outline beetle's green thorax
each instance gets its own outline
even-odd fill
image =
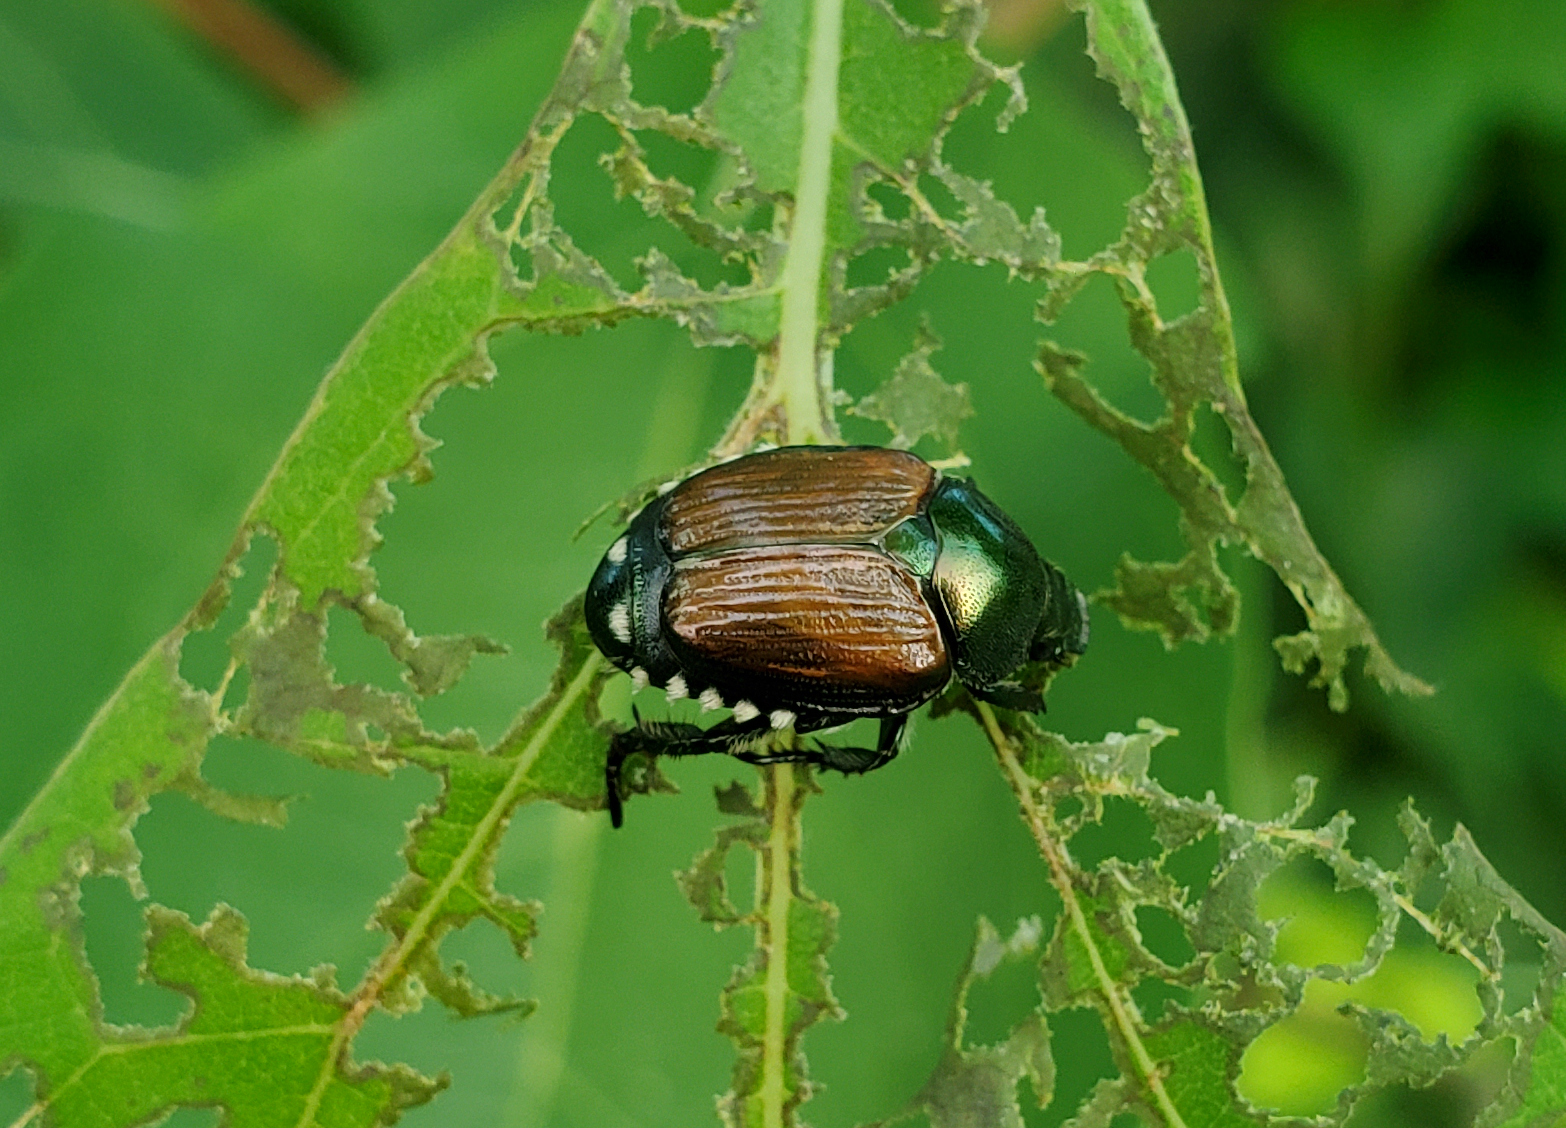
[[[953,663],[959,677],[973,688],[1001,683],[1028,660],[1048,597],[1048,580],[1043,562],[1022,530],[967,479],[945,478],[938,484],[927,509],[940,541],[932,581],[952,628]]]

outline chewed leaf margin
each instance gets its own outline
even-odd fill
[[[338,1029],[352,1008],[323,970],[311,980],[252,971],[245,961],[245,924],[235,911],[219,905],[203,926],[158,905],[149,906],[144,975],[191,997],[192,1009],[171,1028],[148,1031],[105,1024],[96,980],[83,947],[78,884],[88,874],[118,875],[144,898],[133,828],[155,794],[173,788],[195,790],[225,814],[222,796],[200,779],[200,764],[213,726],[214,699],[179,679],[177,634],[162,641],[136,666],[87,731],[63,769],[73,773],[72,789],[46,788],[0,842],[0,948],[0,1028],[8,1032],[1,1067],[25,1066],[34,1078],[36,1103],[28,1116],[47,1115],[59,1123],[100,1123],[106,1109],[121,1123],[144,1122],[185,1103],[241,1109],[265,1092],[272,1104],[291,1108],[304,1124],[324,1104],[357,1107],[363,1125],[390,1123],[406,1107],[426,1101],[445,1084],[400,1066],[353,1066],[339,1051]]]
[[[968,961],[959,976],[948,1018],[941,1058],[931,1076],[907,1107],[891,1118],[862,1126],[866,1128],[885,1128],[923,1114],[932,1128],[959,1128],[982,1125],[992,1128],[1024,1128],[1018,1088],[1025,1077],[1030,1083],[1038,1108],[1045,1109],[1052,1103],[1055,1075],[1050,1029],[1043,1008],[1037,1008],[1016,1024],[1003,1041],[990,1045],[970,1045],[967,1040],[968,1000],[972,986],[1006,963],[1037,958],[1043,926],[1037,917],[1020,920],[1010,937],[1003,938],[987,919],[980,917]]]
[[[1538,1114],[1566,1112],[1556,999],[1566,979],[1566,934],[1546,920],[1497,874],[1460,825],[1444,844],[1408,805],[1399,818],[1408,849],[1401,866],[1389,870],[1349,850],[1350,819],[1343,812],[1314,827],[1305,822],[1314,798],[1313,780],[1300,779],[1292,807],[1274,820],[1245,820],[1226,811],[1212,797],[1188,798],[1169,793],[1149,773],[1152,751],[1175,733],[1147,720],[1138,732],[1080,744],[1040,729],[1030,717],[1001,713],[959,694],[952,703],[973,713],[985,726],[1064,906],[1039,957],[1044,1016],[1084,1005],[1100,1014],[1119,1072],[1085,1097],[1074,1124],[1109,1124],[1117,1114],[1134,1112],[1159,1124],[1263,1125],[1272,1128],[1343,1125],[1364,1097],[1387,1088],[1428,1086],[1493,1047],[1516,1046],[1506,1092],[1481,1120],[1484,1125],[1536,1123]],[[1351,1000],[1339,1009],[1358,1023],[1368,1050],[1363,1078],[1343,1090],[1330,1113],[1303,1121],[1253,1107],[1237,1094],[1243,1054],[1261,1034],[1300,1011],[1313,980],[1360,984],[1399,954],[1399,929],[1413,924],[1472,979],[1481,1017],[1463,1039],[1427,1038],[1402,1014]],[[1259,892],[1272,876],[1302,857],[1316,860],[1333,873],[1336,890],[1364,889],[1375,904],[1376,923],[1356,961],[1298,966],[1278,956],[1279,922],[1260,917]],[[1108,800],[1133,802],[1151,821],[1155,851],[1142,858],[1110,857],[1090,868],[1073,861],[1071,841],[1103,818]],[[1177,923],[1193,955],[1178,967],[1167,964],[1144,943],[1136,912],[1145,906],[1159,910]],[[1167,868],[1178,853],[1206,839],[1216,842],[1219,860],[1203,885],[1186,886]],[[1540,966],[1538,985],[1521,1005],[1507,1005],[1500,985],[1507,960]],[[1143,1014],[1131,992],[1151,980],[1174,992],[1158,1014]],[[1528,941],[1522,950],[1507,951],[1500,930],[1509,923]],[[1013,1033],[1029,1038],[1035,1019],[1029,1015]]]
[[[352,1070],[349,1047],[372,1009],[409,1010],[429,993],[462,1015],[527,1008],[527,1002],[489,994],[440,959],[444,935],[487,920],[523,955],[536,927],[536,906],[494,888],[494,852],[519,804],[543,798],[588,811],[602,804],[606,732],[595,703],[605,669],[572,604],[549,627],[563,655],[548,693],[491,749],[467,731],[427,732],[417,699],[449,689],[474,656],[501,649],[481,636],[422,637],[381,593],[370,560],[395,479],[424,480],[432,473],[420,420],[446,388],[491,380],[488,337],[509,325],[569,334],[635,317],[669,317],[700,345],[742,344],[757,350],[757,383],[716,453],[733,454],[788,430],[770,394],[783,300],[779,271],[798,230],[754,231],[714,220],[681,184],[653,174],[636,134],[650,130],[727,155],[749,170],[730,196],[777,206],[796,186],[788,171],[773,184],[743,121],[719,107],[741,87],[734,60],[764,44],[749,7],[709,21],[685,16],[671,0],[657,5],[673,23],[709,32],[722,57],[711,98],[690,115],[634,103],[624,55],[637,0],[594,0],[528,137],[448,238],[379,308],[331,371],[247,513],[229,558],[193,612],[134,669],[43,793],[0,844],[0,941],[28,957],[0,985],[24,1033],[31,1010],[62,1016],[69,1036],[6,1047],[4,1063],[26,1062],[46,1104],[66,1092],[61,1078],[86,1078],[110,1041],[130,1035],[149,1054],[173,1047],[183,1031],[126,1034],[105,1029],[79,935],[75,894],[85,873],[119,873],[141,895],[132,828],[151,794],[177,786],[223,813],[280,822],[282,802],[222,795],[200,778],[200,754],[213,734],[259,737],[324,764],[385,773],[412,764],[440,777],[440,798],[409,828],[408,873],[375,910],[388,946],[352,991],[248,970],[240,920],[221,908],[201,927],[153,908],[147,967],[153,977],[313,1008],[293,1063],[311,1073],[299,1122],[329,1109],[345,1123],[380,1124],[439,1086],[402,1069]],[[946,166],[940,144],[953,120],[999,82],[1014,93],[999,125],[1022,106],[1018,76],[978,54],[979,5],[955,2],[936,29],[910,28],[883,0],[848,0],[825,235],[828,253],[812,294],[811,357],[827,354],[856,323],[901,299],[939,258],[998,263],[1022,277],[1049,281],[1045,319],[1094,271],[1114,276],[1171,415],[1151,428],[1118,415],[1070,367],[1041,362],[1057,394],[1127,444],[1181,500],[1193,554],[1173,572],[1127,568],[1151,588],[1145,621],[1224,630],[1230,598],[1215,546],[1242,542],[1281,572],[1311,616],[1311,631],[1279,647],[1293,666],[1313,661],[1340,706],[1343,655],[1356,644],[1369,648],[1371,673],[1411,691],[1313,546],[1247,414],[1232,369],[1232,346],[1184,120],[1153,113],[1178,104],[1144,8],[1133,0],[1087,4],[1094,54],[1142,121],[1156,175],[1119,244],[1084,264],[1067,264],[1041,210],[1024,221],[986,185]],[[724,994],[724,1025],[741,1050],[724,1116],[748,1124],[760,1110],[789,1119],[811,1090],[798,1043],[810,1023],[838,1013],[824,966],[836,909],[808,894],[800,874],[799,812],[809,773],[773,768],[760,829],[730,835],[762,851],[755,953]],[[723,257],[747,262],[750,282],[703,289],[655,249],[638,261],[643,285],[628,293],[556,223],[548,193],[551,157],[566,131],[584,113],[609,121],[621,144],[604,164],[618,191]],[[1111,1020],[1122,974],[1185,975],[1143,960],[1127,911],[1175,894],[1152,873],[1110,868],[1076,890],[1059,856],[1050,865],[1076,912],[1053,955],[1071,998],[1104,997]],[[182,640],[219,622],[241,560],[256,534],[276,540],[278,557],[260,601],[233,639],[232,660],[216,687],[195,689],[178,675]],[[409,692],[337,683],[321,649],[329,607],[343,607],[403,665]],[[1205,292],[1202,310],[1165,325],[1140,275],[1147,258],[1178,244],[1194,248]],[[1189,452],[1189,414],[1206,401],[1228,419],[1251,484],[1235,505]],[[1129,1081],[1097,1090],[1096,1108],[1123,1098],[1165,1107],[1182,1092],[1148,1063],[1159,1032],[1122,1025]],[[1488,968],[1496,960],[1463,892],[1425,917]],[[848,262],[881,246],[902,249],[909,261],[874,286],[846,287]],[[1240,894],[1272,861],[1266,836],[1237,849],[1226,887]],[[1215,833],[1207,808],[1164,802],[1160,835]],[[1073,760],[1072,747],[1038,736],[1014,763],[1013,774]],[[931,427],[882,402],[899,440],[955,426],[956,406],[938,412]],[[1212,911],[1199,919],[1220,949],[1267,939]],[[708,867],[690,886],[713,921],[737,915]],[[1456,846],[1439,872],[1471,874],[1466,890],[1491,889],[1492,875]],[[866,190],[875,181],[905,194],[909,217],[890,222]],[[1154,731],[1098,747],[1094,757],[1143,756],[1162,735]],[[132,1117],[190,1102],[172,1078]],[[815,386],[827,438],[836,435],[829,365]],[[958,203],[944,215],[920,188],[932,176]],[[881,72],[912,60],[918,79],[894,88]],[[927,369],[932,345],[921,337],[908,363]]]
[[[1050,291],[1038,307],[1038,318],[1049,324],[1094,273],[1110,276],[1129,319],[1131,341],[1151,366],[1153,382],[1166,401],[1166,413],[1150,425],[1132,418],[1109,403],[1082,375],[1083,358],[1048,341],[1042,346],[1037,366],[1052,394],[1147,467],[1182,508],[1181,528],[1190,550],[1178,564],[1146,564],[1125,557],[1117,570],[1117,586],[1097,596],[1132,625],[1157,629],[1168,644],[1232,630],[1238,610],[1238,597],[1216,558],[1219,545],[1241,545],[1272,568],[1305,612],[1309,629],[1275,642],[1283,667],[1298,674],[1316,667],[1311,684],[1326,687],[1331,708],[1342,711],[1349,701],[1344,675],[1350,650],[1364,649],[1367,672],[1387,690],[1422,696],[1432,688],[1398,667],[1311,537],[1266,442],[1249,413],[1239,379],[1232,322],[1219,274],[1205,199],[1190,130],[1166,55],[1143,0],[1073,0],[1071,7],[1086,14],[1089,54],[1135,120],[1151,165],[1150,184],[1129,206],[1121,239],[1085,262],[1050,275]],[[1194,257],[1201,298],[1197,308],[1171,321],[1162,319],[1145,274],[1151,260],[1182,250]],[[1205,404],[1225,423],[1246,481],[1242,495],[1232,502],[1217,476],[1191,448],[1197,410]]]
[[[739,819],[718,829],[713,846],[700,853],[676,880],[701,919],[719,929],[745,924],[753,930],[756,942],[746,963],[735,967],[721,998],[719,1029],[735,1043],[736,1057],[730,1090],[718,1099],[719,1116],[729,1128],[768,1123],[773,1113],[794,1124],[796,1111],[814,1092],[801,1044],[804,1033],[819,1021],[844,1018],[827,975],[826,954],[836,937],[838,908],[814,896],[803,883],[801,856],[801,811],[806,796],[817,791],[808,769],[797,765],[777,765],[766,772],[766,792],[760,802],[739,782],[716,791],[718,810]],[[731,851],[743,845],[758,854],[758,884],[752,909],[742,913],[732,904],[724,871]]]

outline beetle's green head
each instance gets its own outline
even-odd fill
[[[1086,596],[1046,560],[1043,564],[1048,582],[1046,603],[1042,612],[1029,654],[1030,661],[1048,663],[1054,666],[1067,665],[1086,652],[1090,635],[1090,621]]]

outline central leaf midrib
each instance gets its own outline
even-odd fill
[[[782,304],[774,401],[784,405],[789,443],[822,440],[816,348],[818,334],[819,292],[826,247],[826,228],[832,168],[832,151],[838,128],[838,86],[844,0],[814,0],[801,111],[803,121],[789,245],[782,272]]]

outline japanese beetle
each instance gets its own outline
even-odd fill
[[[705,729],[691,723],[642,722],[612,739],[607,768],[608,806],[616,828],[623,819],[618,776],[626,756],[638,751],[657,756],[725,752],[750,763],[807,762],[848,773],[871,771],[894,757],[909,714],[956,678],[977,698],[1012,710],[1044,711],[1043,693],[1015,678],[1030,662],[1058,668],[1086,651],[1090,623],[1084,596],[1038,553],[1019,527],[967,479],[944,476],[914,454],[884,448],[799,446],[748,455],[698,472],[647,504],[606,552],[587,589],[584,617],[605,658],[631,675],[634,687],[661,686],[670,702],[693,697],[706,709],[729,708],[733,716]],[[877,747],[771,748],[770,732],[789,729],[802,734],[842,725],[859,718],[880,718]]]

